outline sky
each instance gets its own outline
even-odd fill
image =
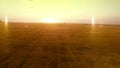
[[[103,23],[107,23],[120,24],[120,19],[119,21],[120,15],[120,0],[0,0],[0,19],[2,19],[3,20],[6,15],[8,17],[10,21],[14,21],[33,22],[40,22],[42,19],[47,18],[53,18],[61,20],[63,22],[75,22],[82,23],[87,22],[88,24],[91,20],[92,16],[94,16],[96,21],[96,22]]]

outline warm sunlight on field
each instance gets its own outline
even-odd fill
[[[0,68],[120,68],[120,6],[120,0],[0,0]]]
[[[93,26],[91,29],[91,24],[87,25],[83,24],[62,24],[64,23],[58,24],[51,24],[31,23],[9,23],[6,28],[4,23],[2,22],[0,22],[0,68],[120,68],[120,26],[116,25],[109,25],[95,24],[94,29],[93,31]]]
[[[44,23],[59,23],[60,21],[58,19],[50,18],[46,18],[41,21]]]

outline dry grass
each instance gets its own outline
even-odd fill
[[[94,30],[90,25],[70,24],[23,24],[18,24],[12,23],[7,25],[9,26],[5,26],[4,24],[0,23],[0,68],[120,68],[120,26],[112,25],[95,25]]]

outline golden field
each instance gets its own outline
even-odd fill
[[[27,23],[10,23],[6,25],[4,23],[0,23],[0,68],[120,68],[120,26],[118,25],[97,25],[91,26],[93,25],[75,24],[53,24]]]

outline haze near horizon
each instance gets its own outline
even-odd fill
[[[80,23],[91,23],[91,19],[93,15],[95,18],[96,24],[97,22],[100,23],[105,24],[109,23],[116,24],[120,24],[120,19],[119,21],[120,15],[120,3],[119,5],[120,1],[118,0],[0,0],[0,20],[2,20],[3,21],[6,16],[9,18],[9,21],[20,22],[40,22],[44,19],[49,18],[57,19],[61,21],[61,22],[65,22]]]

